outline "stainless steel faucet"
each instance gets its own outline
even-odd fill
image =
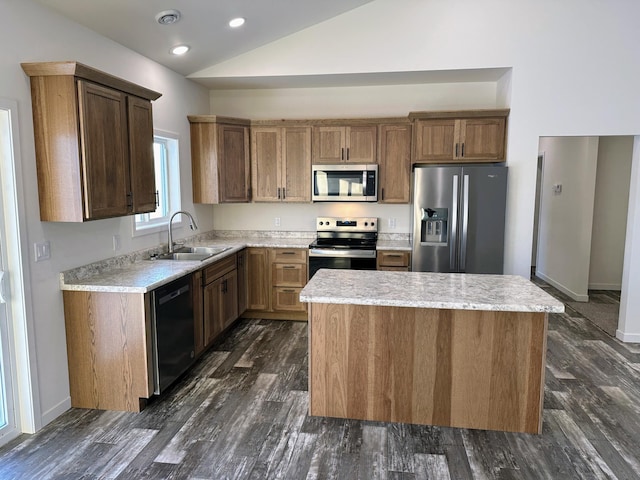
[[[190,220],[190,227],[192,231],[198,228],[196,223],[193,217],[189,212],[185,211],[178,211],[173,213],[170,219],[168,229],[168,253],[174,253],[174,248],[172,230],[172,222],[174,217],[179,214],[183,214],[187,216]]]

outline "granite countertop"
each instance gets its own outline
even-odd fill
[[[226,236],[185,243],[190,246],[229,246],[229,250],[202,261],[150,260],[148,254],[131,254],[131,259],[121,257],[118,261],[110,259],[60,273],[60,290],[113,292],[126,293],[147,293],[158,287],[212,264],[247,247],[286,248],[307,248],[312,239],[308,236],[294,237],[271,237],[259,236],[235,237]]]
[[[409,240],[390,240],[378,239],[376,246],[376,250],[383,250],[406,251],[411,252],[412,248]]]
[[[302,302],[410,307],[425,308],[500,311],[562,313],[565,305],[522,276],[506,275],[453,274],[441,273],[379,271],[361,271],[320,269],[299,294]]]

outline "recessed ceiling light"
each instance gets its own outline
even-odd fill
[[[155,17],[157,22],[162,25],[167,25],[175,23],[179,21],[181,17],[181,13],[178,10],[173,9],[167,10],[159,12]]]
[[[241,17],[237,17],[229,21],[229,26],[233,28],[236,28],[241,26],[245,23],[245,19]]]
[[[189,51],[190,47],[186,45],[177,45],[179,46],[175,46],[170,49],[170,53],[176,55],[182,55]]]

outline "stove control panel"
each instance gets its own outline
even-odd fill
[[[316,223],[317,231],[329,231],[338,232],[342,231],[347,232],[377,232],[378,228],[378,217],[318,217]]]

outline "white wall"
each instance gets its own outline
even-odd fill
[[[629,183],[631,172],[631,165],[633,146],[633,136],[619,137],[601,137],[599,142],[594,206],[589,277],[589,289],[621,290],[624,252],[629,195]]]
[[[37,361],[37,379],[40,395],[41,423],[46,424],[70,406],[62,298],[58,282],[59,272],[101,259],[155,245],[167,239],[159,234],[132,239],[132,217],[95,221],[84,224],[44,223],[39,220],[34,141],[29,80],[20,67],[20,62],[75,60],[163,93],[162,97],[153,104],[155,128],[177,133],[180,137],[182,199],[183,207],[196,213],[202,231],[211,230],[213,223],[211,207],[192,205],[189,130],[186,114],[208,113],[208,91],[173,72],[42,7],[27,0],[0,0],[4,24],[0,32],[0,44],[4,45],[0,67],[0,96],[18,100],[20,143],[25,218],[27,219],[26,231],[22,232],[26,248],[25,255],[32,283],[27,288],[32,299],[34,350],[31,357]],[[51,241],[51,260],[33,264],[32,243],[43,240]],[[112,251],[113,234],[120,234],[123,246],[119,252]],[[177,236],[186,236],[188,231],[181,231]]]
[[[227,78],[240,77],[282,76],[468,69],[494,67],[512,67],[511,77],[500,82],[498,98],[510,107],[507,160],[510,169],[507,205],[505,272],[528,276],[530,270],[538,141],[540,136],[599,136],[640,134],[640,92],[636,84],[640,75],[640,51],[637,47],[637,19],[640,15],[640,3],[627,0],[563,0],[484,1],[458,0],[443,1],[433,0],[377,0],[342,15],[207,69],[206,74]],[[640,335],[640,308],[632,307],[625,328]],[[625,259],[625,265],[640,265],[640,254]]]
[[[588,301],[589,260],[591,249],[591,240],[598,148],[598,137],[542,137],[540,141],[540,152],[544,152],[543,178],[542,183],[536,275],[553,285],[574,299],[580,301]],[[561,192],[554,191],[554,185],[561,185]]]

